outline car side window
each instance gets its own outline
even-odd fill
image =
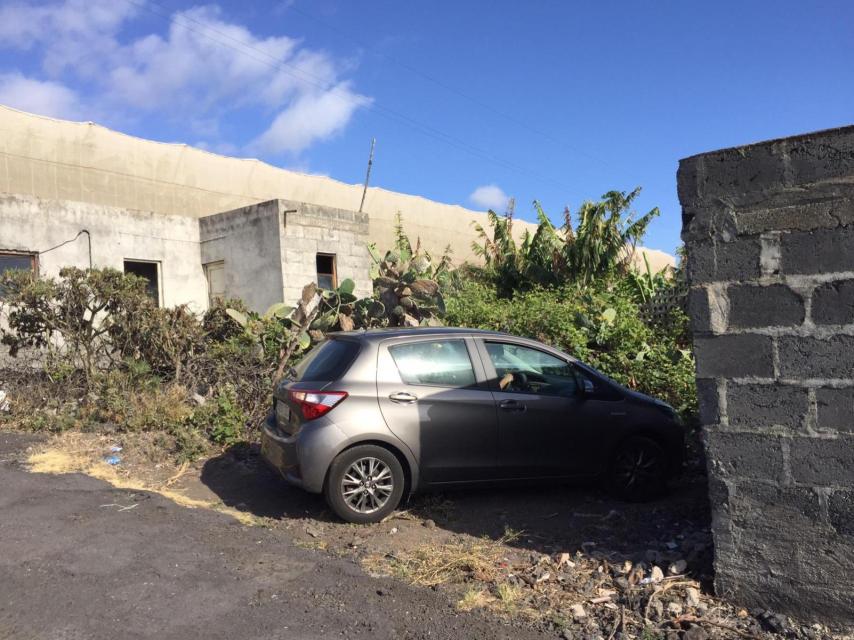
[[[392,346],[389,351],[405,384],[453,387],[466,387],[476,384],[476,378],[466,345],[463,340],[438,340],[434,341],[422,341]]]
[[[485,342],[486,349],[497,374],[497,385],[500,390],[506,392],[527,393],[558,396],[572,396],[578,392],[578,378],[572,364],[543,351],[511,343],[497,342]]]

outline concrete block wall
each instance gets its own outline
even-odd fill
[[[368,236],[368,214],[285,200],[272,200],[266,202],[200,218],[201,260],[203,264],[223,261],[227,296],[241,298],[251,309],[262,312],[278,301],[293,305],[299,300],[304,286],[317,280],[316,253],[335,254],[338,282],[350,277],[356,282],[355,296],[365,296],[371,294],[372,288],[369,272],[371,258],[367,250]]]
[[[367,247],[368,241],[368,214],[318,205],[283,200],[279,200],[282,217],[281,259],[283,275],[283,299],[290,305],[298,300],[305,285],[316,280],[316,253],[335,254],[336,268],[339,283],[348,278],[354,280],[356,287],[354,294],[358,297],[370,295],[373,290],[369,272],[371,260]]]
[[[251,310],[263,312],[274,303],[282,302],[282,268],[280,263],[281,231],[281,207],[279,201],[274,200],[204,217],[198,220],[201,242],[201,261],[203,265],[220,261],[224,262],[225,292],[226,298],[241,298]]]
[[[678,183],[691,288],[689,306],[694,337],[700,409],[709,464],[717,591],[749,606],[759,606],[848,629],[854,628],[854,338],[854,126],[699,155],[680,161]]]

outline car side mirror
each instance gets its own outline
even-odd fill
[[[593,395],[595,391],[594,384],[589,380],[583,377],[581,381],[581,385],[579,388],[581,397],[589,397]]]

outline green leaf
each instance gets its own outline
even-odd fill
[[[617,311],[613,308],[607,308],[602,314],[602,318],[605,323],[612,325],[616,319]]]
[[[281,302],[272,305],[266,310],[262,317],[265,319],[280,318],[288,317],[293,311],[294,307],[286,305]]]
[[[337,322],[337,310],[333,310],[322,314],[315,319],[311,326],[311,328],[326,332]]]
[[[376,264],[382,261],[382,258],[378,250],[375,243],[369,243],[367,246],[370,255],[372,259]]]
[[[227,315],[237,322],[240,326],[246,328],[248,321],[248,319],[246,314],[237,310],[230,308],[226,309]]]
[[[298,344],[300,349],[304,350],[310,347],[311,343],[311,338],[307,332],[303,331],[298,337]]]
[[[341,282],[338,288],[339,294],[345,294],[349,295],[352,294],[355,288],[355,282],[351,279],[347,278]]]

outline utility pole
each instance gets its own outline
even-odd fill
[[[516,201],[515,197],[510,197],[508,201],[505,213],[505,217],[510,218],[514,216],[515,211]]]
[[[376,139],[372,138],[365,182],[361,201],[359,209],[360,214],[363,210],[363,208],[370,177],[373,160]]]

